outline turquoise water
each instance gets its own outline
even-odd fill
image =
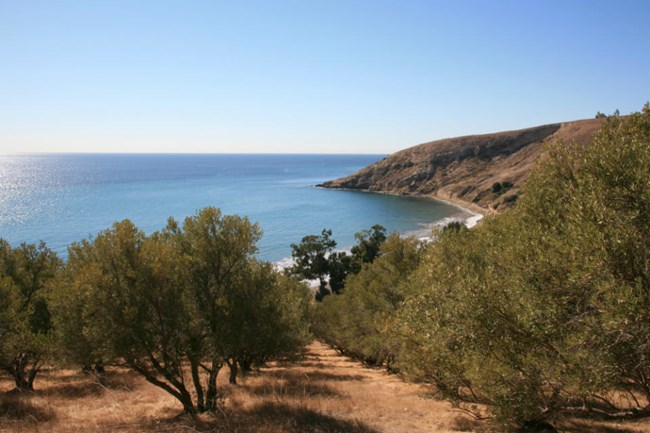
[[[69,243],[93,236],[114,222],[127,218],[148,233],[163,228],[169,216],[181,219],[206,206],[220,207],[224,213],[244,215],[261,224],[265,234],[259,244],[259,257],[265,260],[280,261],[290,255],[290,244],[299,242],[304,235],[320,233],[323,228],[331,228],[340,248],[345,248],[354,244],[354,233],[379,223],[389,230],[422,235],[428,231],[432,223],[446,219],[461,218],[465,215],[459,208],[431,200],[315,188],[318,183],[346,175],[380,159],[384,155],[244,155],[222,154],[197,155],[159,154],[43,154],[39,155],[0,155],[0,235],[13,245],[45,241],[49,247],[65,257]]]

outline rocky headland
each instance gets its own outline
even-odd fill
[[[511,206],[517,199],[520,193],[520,187],[544,153],[544,143],[559,140],[565,143],[588,144],[605,119],[590,119],[534,127],[519,130],[444,139],[420,144],[395,153],[349,176],[323,183],[318,187],[335,188],[403,195],[426,196],[452,202],[482,214],[491,213]]]

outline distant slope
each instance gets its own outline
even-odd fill
[[[430,196],[455,202],[478,211],[488,212],[507,207],[513,203],[521,185],[541,156],[544,142],[548,140],[561,140],[568,143],[574,141],[581,145],[586,145],[602,124],[603,119],[592,119],[540,126],[520,130],[445,139],[422,144],[400,151],[349,176],[318,185],[327,188],[338,188],[406,195]],[[501,189],[493,193],[493,185],[501,184]]]

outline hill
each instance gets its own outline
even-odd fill
[[[584,120],[545,125],[519,130],[444,139],[425,143],[397,152],[349,176],[317,185],[326,188],[337,188],[404,195],[429,196],[457,203],[483,213],[507,207],[516,201],[520,186],[542,155],[544,142],[558,140],[586,145],[605,119]]]
[[[204,414],[194,419],[179,414],[181,407],[173,397],[148,383],[140,376],[126,369],[110,367],[101,381],[80,371],[47,369],[43,375],[36,390],[28,393],[8,391],[14,385],[4,377],[0,378],[0,432],[45,432],[58,433],[76,431],[95,433],[121,432],[126,433],[226,432],[233,433],[267,432],[272,433],[377,433],[426,432],[447,433],[481,431],[482,424],[446,402],[432,398],[430,390],[421,385],[406,383],[398,377],[376,368],[367,368],[358,362],[342,356],[320,342],[312,342],[298,361],[273,363],[244,377],[239,385],[229,385],[227,370],[220,374],[218,385],[224,394],[221,410],[212,416]],[[557,424],[563,431],[574,433],[606,432],[611,433],[642,433],[650,431],[649,423],[643,419],[620,422],[565,418]]]

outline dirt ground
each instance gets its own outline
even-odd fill
[[[227,371],[222,371],[220,378],[223,410],[215,415],[202,415],[194,419],[180,414],[181,406],[174,398],[148,383],[131,371],[110,368],[103,386],[92,377],[70,370],[47,371],[37,378],[34,392],[20,395],[10,392],[12,385],[7,379],[0,381],[0,432],[46,432],[50,433],[77,432],[225,432],[238,433],[261,432],[269,433],[336,432],[364,433],[447,432],[480,430],[483,426],[449,404],[432,398],[425,387],[408,383],[379,369],[371,369],[338,354],[330,348],[316,341],[306,348],[303,358],[296,362],[276,363],[243,377],[238,385],[227,385]],[[560,431],[582,433],[593,432],[616,433],[650,432],[650,420],[629,421],[623,424],[574,419],[561,421],[558,425]]]

